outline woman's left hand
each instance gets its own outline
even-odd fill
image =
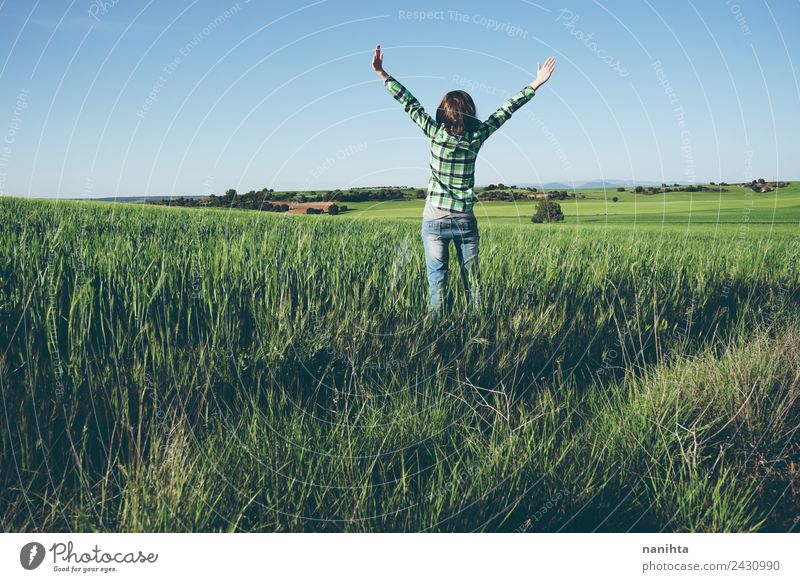
[[[537,78],[529,85],[535,90],[548,81],[554,70],[555,60],[554,62],[554,57],[550,56],[542,66],[537,66]]]

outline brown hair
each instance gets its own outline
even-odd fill
[[[448,132],[453,135],[462,135],[466,132],[474,131],[478,127],[479,123],[476,117],[476,110],[474,102],[470,95],[466,91],[457,90],[446,93],[437,109],[436,118],[437,123],[443,123]]]

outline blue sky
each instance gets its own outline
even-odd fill
[[[666,0],[529,2],[524,0],[439,2],[252,1],[0,0],[0,194],[68,197],[222,193],[226,189],[323,189],[381,185],[425,185],[428,153],[425,139],[371,72],[371,53],[377,41],[384,47],[386,70],[405,84],[431,113],[445,92],[458,87],[471,92],[483,119],[534,77],[537,63],[554,54],[558,65],[551,81],[484,146],[477,167],[476,183],[580,182],[597,178],[675,182],[799,178],[800,72],[790,58],[800,55],[800,40],[793,30],[800,17],[800,2]]]

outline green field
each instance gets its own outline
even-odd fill
[[[768,228],[773,225],[778,228],[788,225],[796,226],[800,221],[800,183],[794,182],[787,187],[767,193],[757,193],[739,186],[727,186],[728,192],[671,193],[651,195],[634,194],[630,190],[618,193],[615,189],[597,190],[580,190],[587,198],[559,201],[566,217],[565,222],[569,224],[642,226],[649,229],[661,226],[681,225],[689,231],[705,232],[719,224],[765,223]],[[425,200],[400,201],[346,203],[354,212],[349,215],[361,218],[385,218],[420,219]],[[512,202],[491,201],[478,203],[475,209],[476,215],[486,223],[494,222],[528,224],[535,210],[536,201]],[[617,197],[620,201],[614,202],[612,197]]]
[[[587,199],[560,202],[568,219],[562,224],[532,225],[533,203],[480,203],[482,309],[466,311],[460,294],[452,312],[438,322],[425,318],[426,284],[419,229],[422,201],[347,204],[355,210],[340,216],[310,216],[126,204],[0,199],[0,388],[3,404],[0,438],[0,526],[6,531],[788,531],[800,528],[800,333],[797,312],[800,301],[800,190],[794,185],[775,194],[707,193],[650,196],[586,191]]]

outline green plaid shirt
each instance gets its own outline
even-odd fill
[[[384,82],[387,89],[431,141],[430,174],[427,196],[433,205],[443,210],[458,212],[470,212],[476,201],[474,190],[474,175],[475,161],[481,147],[488,137],[510,118],[513,113],[532,98],[536,92],[528,85],[511,97],[493,114],[473,132],[467,132],[461,136],[453,136],[448,133],[443,124],[439,124],[425,112],[417,99],[397,80],[390,76]]]

